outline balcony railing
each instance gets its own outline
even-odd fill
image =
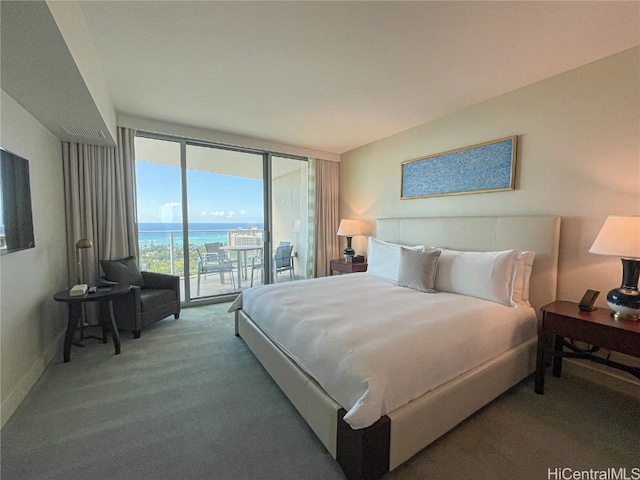
[[[142,270],[164,273],[168,273],[182,277],[184,273],[183,231],[179,230],[156,230],[139,232],[140,262]],[[189,271],[193,274],[197,272],[198,256],[196,248],[200,248],[201,253],[205,251],[205,244],[219,242],[225,245],[262,245],[263,239],[263,229],[235,229],[233,230],[189,230]],[[249,260],[257,254],[254,252],[248,252]],[[235,252],[230,252],[233,260]]]

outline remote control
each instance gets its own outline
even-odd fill
[[[97,286],[92,286],[88,288],[88,293],[92,294],[97,292]]]

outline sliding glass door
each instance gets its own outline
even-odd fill
[[[307,264],[310,259],[309,247],[308,162],[279,156],[273,156],[271,164],[271,205],[272,235],[274,254],[273,281],[287,281],[293,278],[308,278]],[[279,259],[276,263],[275,258],[278,246],[292,245],[290,263],[285,259]]]
[[[309,258],[308,163],[305,159],[273,155],[269,152],[249,151],[171,138],[139,135],[136,139],[139,238],[141,254],[141,268],[180,276],[182,300],[186,302],[235,294],[253,285],[278,281],[294,281],[307,277],[307,263]]]
[[[255,265],[254,258],[259,257],[263,249],[264,216],[263,155],[252,153],[188,144],[186,148],[186,187],[188,203],[188,226],[189,244],[193,246],[193,260],[198,263],[191,262],[196,268],[190,272],[192,278],[190,292],[192,299],[242,291],[248,284],[249,269]]]

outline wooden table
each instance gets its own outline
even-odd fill
[[[542,320],[538,335],[537,354],[535,380],[535,393],[544,394],[544,381],[546,356],[550,355],[552,359],[552,374],[556,377],[561,377],[562,357],[582,358],[623,370],[635,376],[640,379],[640,368],[622,364],[592,354],[600,347],[640,358],[640,322],[631,320],[617,320],[612,317],[612,312],[606,308],[598,308],[591,312],[580,311],[577,303],[565,301],[557,301],[542,307]],[[595,347],[587,350],[581,350],[565,342],[565,337],[584,342]],[[564,346],[569,347],[569,351],[565,351]]]
[[[64,342],[63,359],[65,363],[70,361],[70,352],[73,339],[77,326],[80,321],[84,321],[82,317],[82,304],[88,302],[99,302],[101,311],[101,315],[102,337],[103,343],[107,343],[107,331],[110,330],[113,338],[115,354],[119,354],[121,349],[119,334],[115,321],[113,310],[112,299],[118,296],[126,294],[131,290],[131,286],[118,284],[111,287],[100,287],[101,289],[95,293],[86,293],[80,296],[71,296],[68,289],[56,293],[53,298],[57,301],[68,303],[69,311],[67,329]]]
[[[345,273],[366,272],[367,268],[367,262],[348,262],[344,259],[334,259],[330,261],[330,275],[333,275],[333,271],[337,271],[341,273]]]

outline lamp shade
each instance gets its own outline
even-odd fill
[[[609,216],[600,231],[589,251],[594,254],[605,255],[635,260],[640,260],[640,216]]]
[[[78,249],[82,249],[91,248],[92,246],[92,242],[91,240],[86,238],[81,238],[83,239],[78,240],[76,244],[76,248]]]
[[[339,236],[345,236],[350,237],[363,234],[358,220],[346,219],[342,219],[339,226],[337,234]]]

